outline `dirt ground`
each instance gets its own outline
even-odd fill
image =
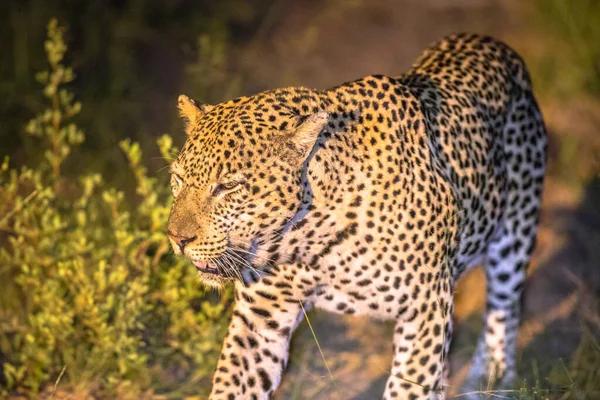
[[[313,1],[288,2],[278,13],[276,20],[268,29],[268,40],[259,40],[239,52],[237,59],[240,69],[253,78],[249,93],[276,86],[295,85],[324,88],[366,75],[378,73],[395,75],[403,71],[428,44],[451,32],[473,31],[491,34],[510,44],[526,57],[535,45],[529,31],[527,15],[518,1],[439,0],[384,0],[356,1],[351,0],[323,3]],[[600,153],[600,106],[593,101],[576,103],[539,98],[551,136],[549,177],[546,182],[538,246],[532,263],[524,301],[523,323],[519,338],[519,378],[544,386],[560,368],[566,368],[582,338],[587,334],[598,341],[600,329],[600,314],[597,309],[600,278],[600,183],[598,178],[572,182],[559,170],[559,136],[566,135],[583,138],[588,146],[579,149],[582,158],[589,159]],[[392,324],[373,321],[367,318],[337,316],[316,311],[309,314],[314,334],[307,323],[302,324],[294,337],[290,364],[276,399],[372,399],[381,397],[391,361]],[[456,291],[455,335],[451,357],[451,379],[448,390],[455,397],[465,375],[481,324],[480,319],[484,304],[484,275],[478,268],[463,278]],[[322,356],[317,345],[317,339],[323,352]],[[333,378],[329,375],[324,358]]]

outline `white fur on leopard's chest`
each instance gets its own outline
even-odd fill
[[[379,255],[383,253],[380,243],[375,243],[369,250],[362,235],[356,235],[346,246],[340,245],[320,260],[318,269],[315,273],[320,276],[320,284],[315,301],[315,307],[337,313],[363,315],[367,315],[380,319],[395,318],[406,304],[398,300],[409,298],[413,289],[413,285],[407,283],[405,272],[398,269],[396,265],[391,268],[389,262]],[[355,241],[362,244],[355,247]]]

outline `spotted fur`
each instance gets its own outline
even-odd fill
[[[312,306],[338,313],[364,315],[396,321],[393,343],[394,358],[383,398],[414,399],[443,398],[447,356],[452,330],[453,291],[457,277],[474,265],[484,263],[487,280],[487,311],[466,387],[468,391],[491,379],[499,386],[509,386],[515,377],[515,342],[520,311],[519,305],[529,259],[534,248],[545,167],[546,137],[543,120],[533,95],[528,73],[522,60],[511,48],[489,37],[461,34],[449,36],[426,50],[409,71],[398,77],[370,76],[327,90],[296,88],[277,89],[211,106],[201,105],[181,95],[179,109],[187,121],[187,140],[171,171],[175,200],[168,224],[169,234],[175,252],[191,258],[205,283],[216,287],[233,280],[237,302],[214,377],[211,399],[268,399],[277,387],[288,359],[290,336],[307,308]]]

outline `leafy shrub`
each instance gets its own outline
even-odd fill
[[[81,176],[74,180],[61,176],[61,167],[68,156],[84,139],[84,134],[71,120],[82,108],[64,86],[73,79],[73,71],[61,63],[66,50],[62,30],[54,19],[48,26],[48,39],[45,46],[50,68],[36,77],[42,83],[49,106],[27,125],[27,133],[38,138],[45,151],[44,156],[35,167],[12,168],[7,156],[0,168],[0,277],[4,282],[0,301],[0,394],[17,391],[33,396],[64,372],[61,383],[86,387],[88,391],[107,396],[131,397],[158,392],[172,392],[175,382],[182,391],[199,392],[203,380],[212,373],[222,338],[225,332],[231,293],[225,291],[219,301],[202,287],[189,263],[171,256],[164,232],[169,211],[170,191],[166,177],[149,177],[142,163],[139,144],[124,140],[120,144],[131,168],[123,173],[132,174],[136,183],[137,203],[132,206],[125,201],[123,192],[107,186],[99,174]],[[174,151],[170,137],[164,136],[157,141],[163,157],[169,158]]]

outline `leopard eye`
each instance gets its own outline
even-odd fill
[[[174,197],[177,197],[181,189],[183,184],[183,180],[182,177],[175,173],[171,173],[171,184],[172,192]]]
[[[222,185],[227,189],[232,189],[239,185],[240,182],[236,181],[231,181],[227,182],[224,182]]]
[[[231,181],[227,181],[217,184],[213,190],[213,196],[217,196],[225,192],[231,192],[233,191],[240,186],[242,182],[237,180],[233,180]]]

